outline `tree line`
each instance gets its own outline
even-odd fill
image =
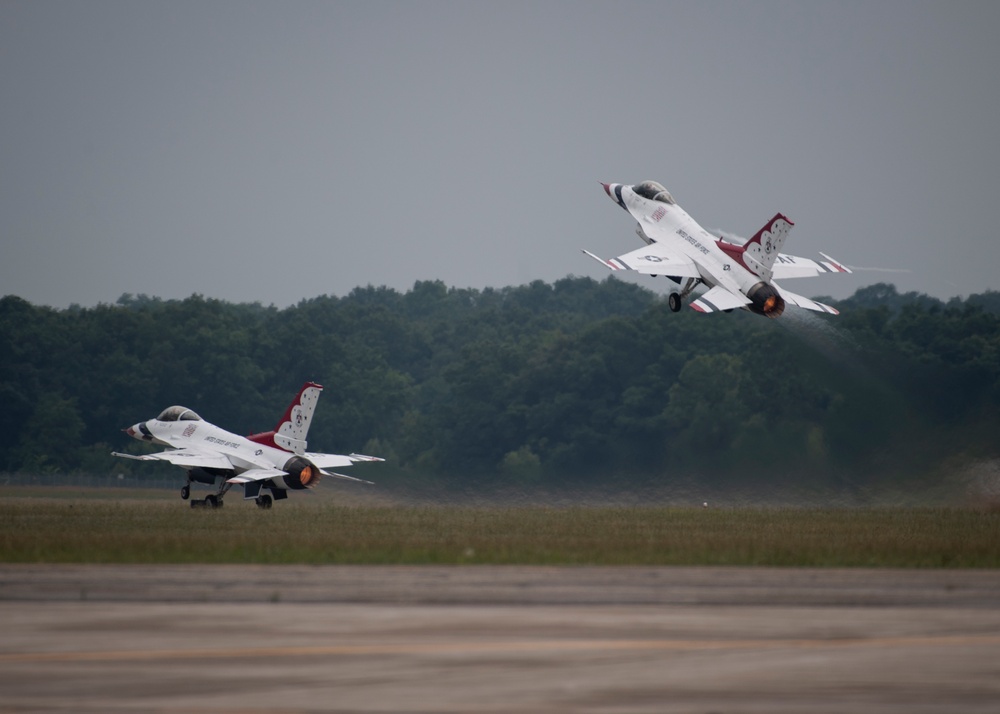
[[[0,300],[0,471],[33,473],[140,472],[145,467],[108,456],[111,450],[144,451],[119,430],[176,403],[190,407],[215,424],[242,434],[270,429],[303,382],[312,379],[326,387],[309,436],[310,448],[323,451],[376,453],[388,459],[385,469],[403,479],[453,485],[500,482],[558,487],[570,483],[639,484],[694,476],[720,483],[829,482],[844,478],[855,484],[941,474],[959,458],[995,458],[1000,407],[1000,292],[944,301],[879,283],[838,302],[841,317],[819,317],[792,309],[775,322],[739,311],[726,315],[673,314],[659,295],[629,282],[572,278],[499,289],[451,289],[439,281],[421,281],[405,292],[368,285],[341,297],[321,296],[284,309],[219,301],[195,295],[180,301],[124,294],[115,304],[52,310],[9,295]]]

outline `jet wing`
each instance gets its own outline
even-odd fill
[[[682,254],[672,251],[660,243],[653,243],[612,259],[605,260],[585,250],[583,252],[612,270],[630,270],[645,274],[682,278],[700,278],[701,275],[694,261]]]
[[[772,267],[773,278],[784,279],[816,276],[825,273],[852,273],[850,269],[836,261],[826,254],[820,253],[827,261],[815,261],[810,259],[784,254],[779,254]]]
[[[352,452],[348,457],[354,462],[383,462],[386,460],[384,458],[360,454]]]
[[[823,312],[829,314],[839,315],[839,311],[832,307],[791,292],[781,287],[773,281],[772,284],[786,302],[811,311]]]
[[[112,455],[135,460],[150,461],[158,460],[168,462],[174,465],[186,468],[213,468],[230,470],[234,468],[232,463],[224,455],[191,449],[177,449],[151,454],[137,456],[113,451]]]
[[[707,313],[741,308],[753,301],[740,294],[734,293],[720,286],[716,286],[709,290],[699,297],[691,302],[691,307],[700,312]]]

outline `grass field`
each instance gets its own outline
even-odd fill
[[[84,498],[67,493],[58,498],[40,498],[29,492],[29,497],[0,497],[0,563],[109,563],[494,564],[733,565],[1000,568],[1000,512],[963,509],[814,509],[619,507],[511,507],[338,505],[325,501],[303,499],[282,503],[267,512],[240,504],[215,511],[189,508],[175,499]]]

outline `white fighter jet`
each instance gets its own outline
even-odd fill
[[[645,274],[670,277],[680,287],[667,298],[671,311],[680,311],[683,301],[701,284],[708,286],[708,290],[691,302],[692,309],[706,313],[740,308],[772,318],[780,317],[787,303],[818,312],[839,314],[834,308],[788,291],[776,283],[775,279],[807,277],[827,273],[851,273],[848,268],[822,253],[826,260],[821,262],[779,253],[793,223],[779,212],[743,246],[712,235],[687,214],[660,183],[646,181],[633,186],[621,184],[602,184],[607,195],[638,221],[637,233],[646,246],[607,261],[587,251],[582,251],[612,270],[630,270]]]
[[[326,470],[350,465],[356,462],[379,461],[384,459],[358,454],[343,455],[306,452],[306,436],[323,386],[307,381],[287,409],[274,430],[242,437],[207,422],[192,410],[181,406],[168,407],[157,418],[136,424],[123,430],[132,438],[168,447],[167,451],[139,456],[112,451],[113,456],[145,461],[164,461],[187,469],[187,482],[181,490],[181,497],[186,500],[190,497],[190,484],[196,482],[218,486],[218,491],[202,500],[192,500],[191,506],[221,507],[224,496],[233,485],[243,485],[245,500],[254,499],[260,508],[270,508],[273,500],[286,499],[288,490],[302,490],[314,487],[323,475],[366,483],[370,482]]]

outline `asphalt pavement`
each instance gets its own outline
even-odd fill
[[[1000,571],[745,568],[405,566],[204,566],[0,565],[0,712],[880,712],[1000,712]]]

